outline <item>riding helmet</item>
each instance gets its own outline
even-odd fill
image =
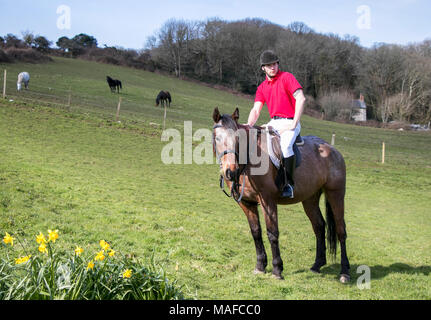
[[[260,63],[261,67],[265,65],[271,64],[274,63],[279,62],[279,59],[277,55],[271,50],[266,50],[261,54],[260,59]]]

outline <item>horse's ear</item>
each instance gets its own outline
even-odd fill
[[[239,116],[239,110],[237,107],[232,115],[232,119],[236,122],[238,122]]]
[[[213,112],[213,119],[215,123],[218,123],[219,122],[221,117],[218,107],[216,107]]]

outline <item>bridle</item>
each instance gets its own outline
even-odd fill
[[[239,155],[237,151],[233,149],[227,149],[222,152],[218,155],[214,133],[213,134],[213,147],[216,154],[217,159],[220,164],[220,167],[222,167],[221,159],[225,154],[234,153],[236,161],[241,169],[237,170],[235,173],[230,192],[230,195],[225,191],[224,184],[224,177],[222,173],[220,176],[220,187],[222,191],[227,195],[225,196],[232,197],[238,204],[242,198],[244,193],[245,179],[245,169],[248,164],[243,164],[242,169],[239,163]],[[213,130],[224,126],[220,124],[213,125]],[[242,173],[243,177],[243,184],[241,185],[238,181]],[[239,190],[241,186],[241,193]]]

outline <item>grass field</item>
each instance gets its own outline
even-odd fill
[[[187,298],[206,299],[431,299],[431,159],[431,134],[421,132],[403,132],[332,123],[303,116],[302,135],[314,134],[330,142],[332,133],[336,134],[335,144],[346,159],[347,170],[346,220],[348,237],[347,248],[351,266],[352,281],[346,285],[338,283],[339,257],[322,268],[322,274],[316,275],[309,271],[315,257],[315,238],[310,224],[300,205],[279,207],[280,247],[285,269],[283,282],[273,279],[270,273],[254,276],[255,250],[247,222],[241,209],[221,192],[218,185],[218,168],[217,164],[165,165],[161,160],[161,152],[166,143],[160,140],[163,110],[154,106],[154,99],[161,89],[169,90],[173,98],[172,108],[168,112],[166,127],[182,129],[184,121],[193,121],[193,129],[212,127],[211,115],[215,105],[228,114],[239,106],[241,120],[245,122],[252,102],[244,98],[194,83],[143,71],[77,60],[54,58],[54,62],[46,64],[0,64],[0,70],[8,69],[7,99],[0,101],[0,234],[7,232],[27,239],[46,229],[58,229],[62,238],[58,245],[64,250],[73,250],[78,244],[87,249],[95,247],[100,239],[110,242],[121,252],[146,260],[153,254],[170,279],[178,279]],[[114,121],[119,95],[110,93],[105,79],[106,75],[122,80],[124,86],[119,124]],[[357,286],[357,268],[362,265],[370,266],[372,288],[360,290]],[[25,70],[31,74],[30,91],[16,93],[16,74]],[[386,162],[381,164],[381,143],[386,143]],[[269,118],[266,112],[258,123],[263,123]],[[264,240],[270,258],[269,244],[265,235]],[[0,247],[0,254],[5,255],[5,248]],[[71,106],[67,106],[71,91]]]

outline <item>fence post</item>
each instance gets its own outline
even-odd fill
[[[166,116],[167,108],[166,106],[167,102],[165,102],[164,105],[164,115],[163,126],[163,130],[165,130]]]
[[[385,162],[385,142],[383,142],[382,145],[382,164],[386,163]]]
[[[118,105],[117,107],[116,120],[118,122],[120,110],[121,105],[121,101],[122,97],[120,95]]]
[[[335,142],[335,133],[332,134],[331,145],[334,146]]]
[[[71,101],[71,87],[69,87],[68,100],[68,105],[67,103],[68,109],[70,109]]]
[[[6,83],[7,75],[7,71],[5,68],[4,72],[4,76],[3,91],[3,99],[5,99],[6,95]]]

